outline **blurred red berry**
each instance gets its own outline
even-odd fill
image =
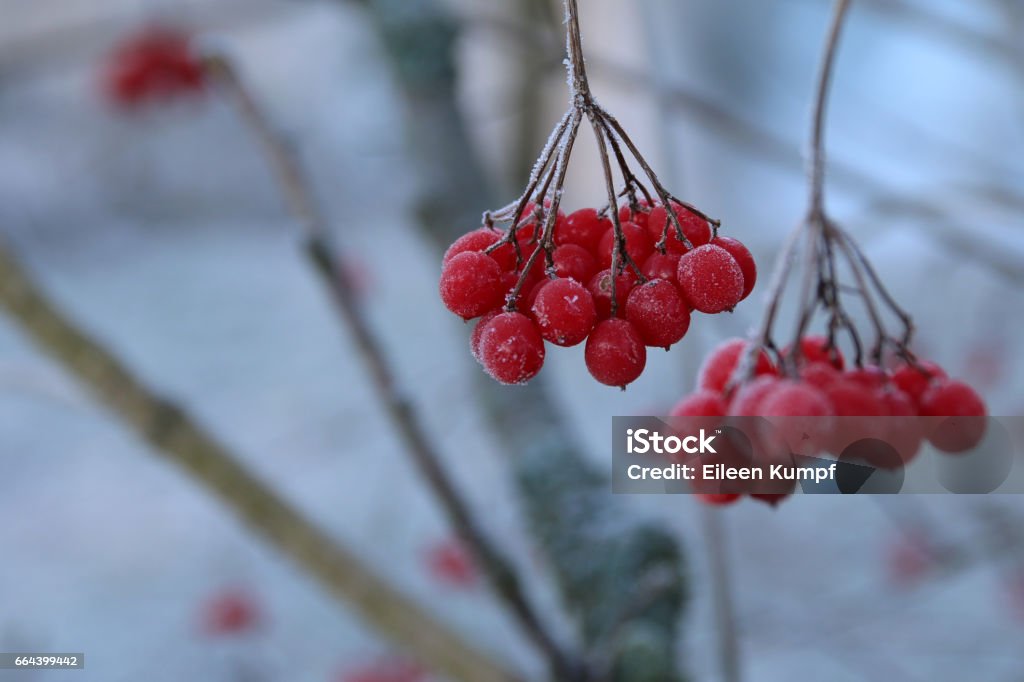
[[[190,35],[182,30],[165,26],[152,26],[128,36],[116,46],[104,64],[103,81],[105,94],[111,101],[120,106],[134,108],[142,105],[201,92],[204,86],[205,76],[203,66],[192,50]]]
[[[439,582],[451,587],[466,589],[476,586],[478,574],[472,559],[461,544],[452,538],[435,544],[427,549],[426,556],[426,561],[428,569],[432,577]]]
[[[886,568],[889,579],[900,586],[907,586],[919,582],[935,567],[936,561],[935,553],[927,536],[921,532],[910,532],[902,535],[890,543],[887,549],[886,560]]]
[[[748,344],[745,339],[735,338],[723,342],[712,351],[704,361],[698,372],[698,387],[720,392],[724,390],[737,366]],[[775,374],[776,370],[765,350],[760,350],[757,355],[754,372],[755,376]]]
[[[252,630],[260,624],[262,618],[258,604],[254,596],[247,592],[236,588],[231,588],[214,595],[205,602],[202,607],[202,628],[208,635],[215,636],[238,635]]]

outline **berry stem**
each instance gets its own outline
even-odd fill
[[[549,632],[522,587],[523,583],[513,565],[477,524],[473,511],[448,474],[413,405],[400,388],[396,377],[351,287],[340,266],[337,251],[330,242],[330,224],[320,209],[303,168],[290,147],[275,131],[268,118],[226,57],[214,56],[207,60],[210,71],[238,107],[241,118],[260,143],[291,210],[303,222],[305,251],[311,265],[332,295],[338,314],[354,335],[358,350],[381,400],[411,455],[448,517],[449,521],[488,577],[493,588],[523,630],[548,661],[553,673],[561,679],[571,679],[580,667],[568,659],[555,639]],[[558,159],[564,175],[564,147]],[[574,119],[572,137],[578,125],[578,114]]]
[[[857,351],[857,360],[861,358],[859,337],[839,303],[838,290],[832,244],[836,239],[845,238],[845,233],[827,220],[824,206],[825,156],[825,130],[827,106],[838,45],[850,4],[849,0],[836,0],[821,62],[814,100],[810,140],[809,175],[810,196],[807,216],[789,236],[774,270],[769,290],[765,312],[729,383],[731,387],[751,378],[756,366],[756,357],[761,349],[778,350],[773,338],[773,330],[783,294],[792,271],[797,251],[803,241],[805,251],[804,276],[800,293],[800,310],[790,354],[783,363],[787,372],[795,373],[801,352],[799,340],[806,332],[819,302],[829,310],[830,343],[834,343],[834,329],[844,326],[850,329]],[[861,285],[861,290],[866,297],[869,292]]]
[[[592,104],[592,100],[582,47],[582,41],[579,18],[579,12],[577,0],[564,0],[565,12],[567,27],[567,59],[566,63],[571,92],[571,99],[575,108],[580,109],[586,109]]]
[[[810,179],[810,216],[820,216],[824,214],[824,190],[826,159],[824,144],[827,107],[838,44],[850,4],[850,0],[836,0],[819,73],[814,108],[810,150],[811,148],[809,173]]]

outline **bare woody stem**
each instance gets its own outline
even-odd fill
[[[837,0],[834,6],[833,15],[822,60],[816,89],[809,157],[810,197],[810,215],[822,215],[824,207],[825,155],[824,142],[828,96],[831,83],[837,49],[841,33],[850,4],[850,0]]]
[[[762,348],[774,349],[773,328],[801,239],[806,234],[808,263],[802,290],[800,294],[801,312],[796,332],[798,338],[805,330],[818,300],[813,286],[816,280],[820,288],[823,275],[822,262],[817,256],[818,241],[833,239],[832,231],[826,223],[824,204],[825,159],[824,138],[827,104],[839,39],[850,4],[850,0],[836,0],[823,54],[813,105],[809,158],[810,203],[807,217],[790,235],[776,264],[767,296],[767,304],[762,319],[730,381],[732,386],[751,378],[756,366],[756,357]],[[799,343],[793,343],[790,364],[795,366],[800,350]]]
[[[175,404],[146,386],[101,344],[63,315],[4,246],[0,243],[0,306],[43,351],[47,352],[138,435],[174,464],[179,466],[214,495],[257,534],[295,562],[345,605],[354,608],[365,620],[427,666],[465,682],[516,682],[516,678],[487,659],[415,604],[382,581],[375,571],[318,527],[246,469],[231,452]]]
[[[311,265],[333,297],[337,312],[354,336],[359,353],[370,374],[378,394],[407,449],[446,513],[457,534],[476,559],[496,592],[525,633],[549,663],[554,674],[561,679],[570,679],[577,667],[570,662],[546,627],[525,593],[520,579],[512,564],[478,526],[472,512],[443,467],[441,458],[426,433],[411,403],[400,389],[393,372],[376,339],[341,266],[337,251],[330,243],[328,222],[315,199],[303,169],[286,142],[281,139],[230,63],[224,57],[212,56],[207,59],[207,68],[236,104],[244,121],[259,141],[291,210],[302,223],[305,251]]]
[[[591,96],[582,47],[582,41],[579,18],[579,12],[577,0],[564,0],[567,28],[567,68],[572,90],[572,96],[575,106],[580,107],[591,102]]]

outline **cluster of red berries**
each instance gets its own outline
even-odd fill
[[[193,51],[190,38],[186,32],[166,26],[151,26],[129,36],[113,50],[105,66],[103,81],[105,93],[115,104],[128,108],[134,108],[148,103],[200,92],[204,88],[205,78],[203,66]]]
[[[471,351],[493,378],[505,384],[522,384],[534,377],[543,367],[546,341],[566,348],[586,341],[585,362],[592,376],[602,384],[624,387],[639,377],[646,365],[646,346],[669,348],[688,332],[692,311],[712,314],[730,310],[751,293],[756,281],[756,265],[748,249],[738,240],[714,234],[708,219],[675,203],[683,240],[664,206],[641,203],[620,207],[619,216],[624,243],[619,245],[611,218],[590,207],[556,217],[550,253],[541,245],[540,221],[532,204],[523,215],[534,215],[509,234],[486,226],[461,237],[445,253],[440,281],[440,296],[449,310],[467,320],[480,317],[472,337]]]
[[[744,339],[727,340],[710,354],[699,371],[697,391],[683,398],[669,413],[675,417],[765,417],[789,453],[808,456],[829,452],[839,457],[857,457],[872,466],[892,470],[906,465],[917,455],[925,439],[944,453],[963,453],[977,446],[984,436],[987,409],[981,397],[966,383],[949,378],[942,368],[930,361],[902,361],[890,370],[871,365],[848,367],[842,353],[824,337],[810,336],[800,339],[794,374],[786,378],[764,350],[757,350],[750,379],[735,387],[730,383],[749,345]],[[739,494],[703,494],[700,499],[711,504],[727,504],[738,500]],[[889,448],[849,447],[866,439],[884,442]],[[787,495],[751,495],[774,504]],[[788,348],[782,351],[779,358],[785,365],[792,351]]]

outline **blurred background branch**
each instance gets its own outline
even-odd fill
[[[78,328],[52,304],[8,249],[0,243],[0,304],[24,332],[157,452],[174,462],[223,502],[240,520],[315,577],[332,595],[361,614],[364,619],[427,665],[463,682],[514,682],[516,677],[493,663],[415,604],[386,585],[372,569],[305,518],[276,493],[246,470],[230,452],[174,403],[150,390],[90,335]]]

